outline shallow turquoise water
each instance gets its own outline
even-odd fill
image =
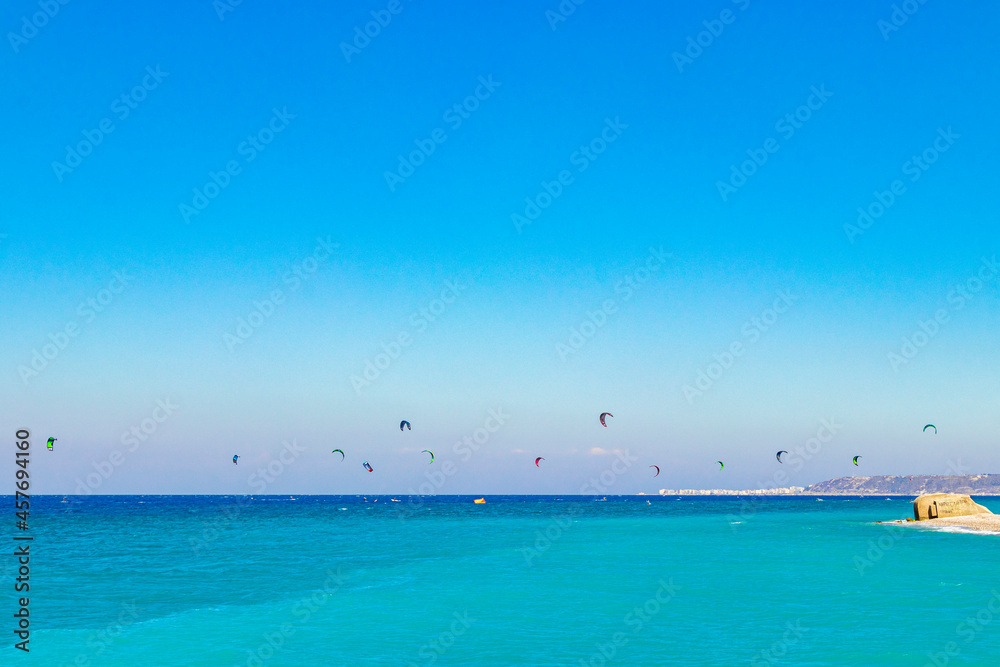
[[[770,498],[750,504],[731,498],[586,498],[488,497],[486,506],[453,497],[411,503],[366,502],[354,497],[258,498],[116,497],[32,499],[31,654],[15,650],[10,638],[0,650],[2,665],[257,665],[935,665],[1000,665],[1000,580],[995,569],[1000,537],[884,527],[873,521],[906,517],[912,505],[905,499]],[[4,635],[13,637],[13,558],[4,555]],[[981,502],[1000,513],[997,500]]]

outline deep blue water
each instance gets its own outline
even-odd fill
[[[4,549],[1,665],[96,665],[855,665],[1000,665],[1000,579],[996,567],[1000,537],[879,526],[873,522],[910,515],[910,499],[785,497],[744,500],[728,497],[486,497],[486,505],[473,505],[471,497],[404,498],[362,497],[74,496],[33,498],[31,520],[30,655],[14,649],[14,548]],[[979,500],[998,513],[1000,501]]]

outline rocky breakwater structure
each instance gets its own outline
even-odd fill
[[[949,529],[969,530],[982,533],[1000,534],[1000,516],[993,514],[991,510],[976,503],[967,495],[944,493],[934,493],[919,496],[913,501],[914,520],[908,519],[909,525]]]

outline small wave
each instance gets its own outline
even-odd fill
[[[994,526],[987,528],[956,524],[936,524],[925,521],[903,521],[881,522],[885,525],[905,526],[919,530],[942,533],[983,535],[992,536],[1000,536],[1000,530],[996,530]]]
[[[983,535],[1000,536],[1000,531],[993,531],[961,526],[944,526],[940,527],[936,526],[926,526],[927,529],[939,532],[951,533],[970,534]]]

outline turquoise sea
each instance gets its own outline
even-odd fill
[[[4,549],[3,665],[94,666],[551,665],[1000,665],[1000,537],[888,527],[874,522],[910,515],[910,499],[796,497],[749,500],[726,497],[486,497],[486,504],[474,504],[471,497],[412,498],[311,496],[295,497],[104,496],[32,499],[29,654],[15,649],[14,548]],[[1000,513],[1000,500],[979,500]]]

